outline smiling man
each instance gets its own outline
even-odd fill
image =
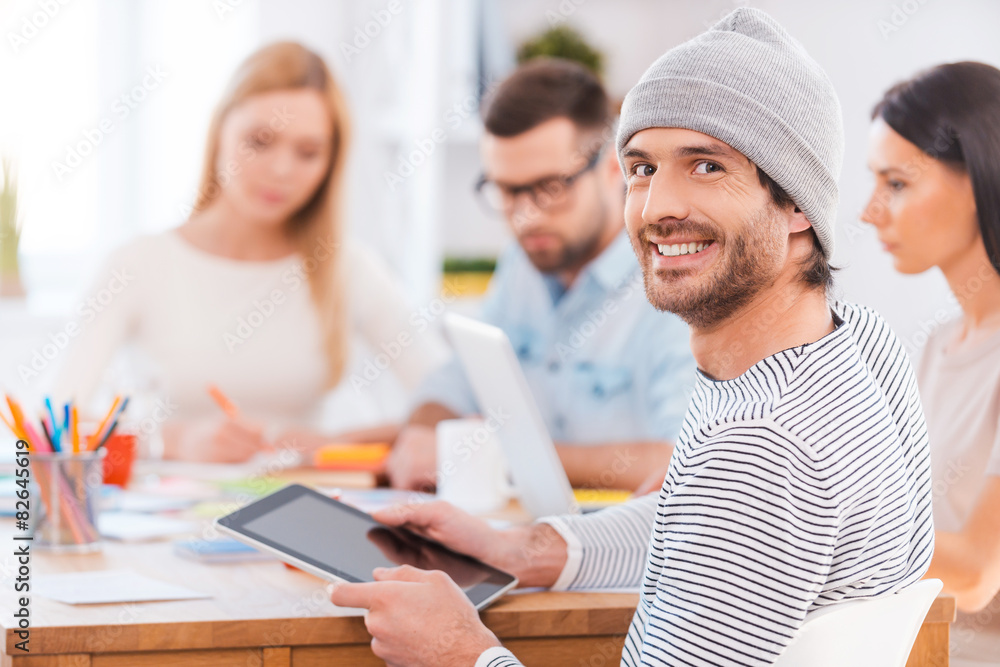
[[[593,515],[549,518],[528,527],[499,531],[442,503],[396,509],[377,518],[406,526],[517,575],[522,585],[573,588],[639,586],[641,598],[623,648],[622,665],[770,665],[776,661],[810,611],[843,601],[888,595],[917,581],[927,569],[933,548],[929,462],[925,425],[913,373],[899,340],[872,309],[828,301],[842,139],[839,103],[824,72],[772,18],[756,9],[738,9],[709,31],[665,54],[647,71],[623,104],[617,147],[628,188],[624,216],[652,305],[677,313],[689,323],[699,379],[661,491]],[[340,585],[331,595],[336,604],[367,607],[373,650],[392,664],[508,667],[519,663],[481,623],[457,586],[440,573],[402,568],[376,572],[376,583]]]

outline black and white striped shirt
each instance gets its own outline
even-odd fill
[[[864,307],[836,303],[837,329],[818,341],[768,357],[734,380],[714,382],[701,374],[661,492],[595,514],[547,519],[568,542],[570,558],[556,587],[580,588],[640,586],[640,602],[625,642],[621,665],[771,665],[791,640],[808,612],[835,602],[890,594],[919,580],[928,567],[933,549],[929,455],[925,424],[913,372],[899,340],[875,311]],[[476,664],[503,667],[520,664],[508,652],[491,649]]]

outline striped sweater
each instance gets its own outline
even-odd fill
[[[919,580],[928,567],[933,549],[929,455],[925,424],[913,372],[899,340],[873,309],[836,303],[836,330],[818,341],[767,357],[736,379],[716,382],[700,374],[684,426],[658,499],[654,494],[596,514],[546,519],[567,540],[569,559],[556,588],[640,587],[640,601],[624,644],[621,665],[771,665],[793,638],[808,612],[832,603],[889,594]],[[509,652],[493,648],[482,655],[476,666],[507,667],[519,664]]]

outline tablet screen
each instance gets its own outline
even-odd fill
[[[378,523],[365,513],[299,485],[291,485],[219,520],[221,526],[347,581],[372,581],[372,570],[377,567],[394,567],[405,563],[421,569],[433,569],[445,571],[466,593],[477,606],[490,600],[515,582],[513,577],[469,557],[456,553],[406,530],[388,527]]]

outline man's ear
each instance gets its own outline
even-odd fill
[[[788,212],[788,229],[789,233],[795,233],[804,231],[810,228],[811,224],[799,207],[796,206]]]

